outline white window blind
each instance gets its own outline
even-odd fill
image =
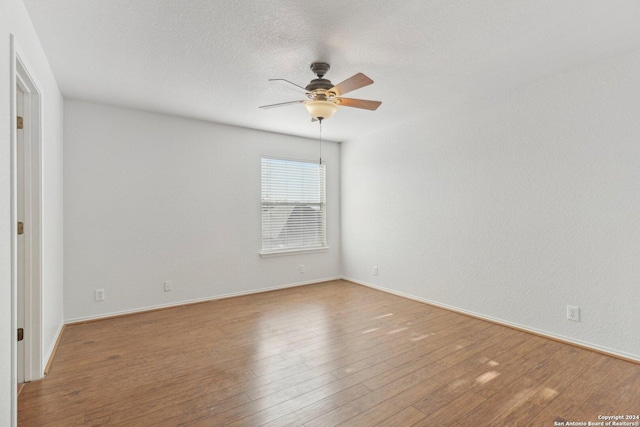
[[[262,253],[269,253],[326,247],[326,224],[325,165],[316,162],[279,159],[262,157]]]

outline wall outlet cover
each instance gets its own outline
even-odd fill
[[[580,320],[580,308],[576,306],[567,305],[567,319],[573,321],[579,322]]]

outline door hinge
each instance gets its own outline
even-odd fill
[[[17,234],[20,235],[24,234],[24,223],[22,222],[18,222],[17,227]]]
[[[23,117],[19,116],[17,116],[17,129],[23,129]]]
[[[24,338],[24,329],[22,328],[18,328],[17,333],[17,341],[22,341]]]

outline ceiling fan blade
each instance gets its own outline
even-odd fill
[[[285,79],[269,79],[270,82],[276,82],[282,85],[283,86],[295,91],[299,93],[306,94],[308,91],[303,87]]]
[[[263,109],[267,109],[280,107],[284,106],[298,104],[303,103],[306,101],[304,100],[299,100],[295,101],[292,101],[280,103],[273,104],[261,106],[259,108]]]
[[[348,98],[337,98],[339,101],[339,105],[342,106],[352,107],[370,110],[374,111],[381,105],[380,101],[365,100]]]
[[[361,73],[358,73],[353,76],[342,82],[330,89],[330,91],[336,93],[338,96],[363,87],[372,84],[373,80]]]

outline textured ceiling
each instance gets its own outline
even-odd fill
[[[268,78],[284,78],[305,86],[314,76],[308,68],[312,61],[328,61],[332,68],[325,77],[337,83],[361,71],[376,82],[347,96],[384,102],[376,112],[342,107],[323,127],[323,136],[341,142],[487,96],[599,59],[640,48],[640,3],[636,0],[501,0],[485,1],[463,0],[327,0],[320,2],[296,0],[24,0],[64,97],[135,108],[296,135],[318,137],[317,122],[312,124],[302,104],[267,110],[257,109],[261,105],[300,99],[297,93],[275,83],[269,83]]]

